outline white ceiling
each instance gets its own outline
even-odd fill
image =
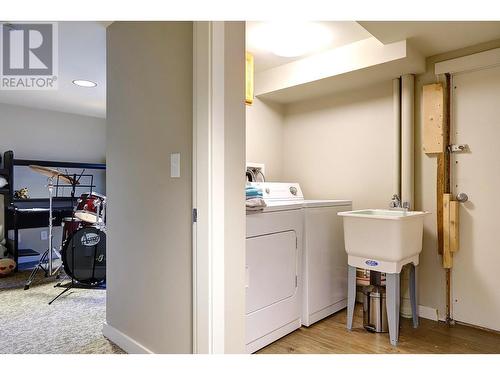
[[[378,21],[359,22],[368,32],[385,44],[407,39],[421,53],[427,57],[466,47],[500,38],[500,22],[470,21]]]
[[[34,91],[36,90],[14,91],[0,90],[0,103],[5,103],[85,115],[104,118],[106,114],[106,22],[58,22],[59,62],[58,89],[54,90]],[[93,88],[78,87],[71,83],[75,79],[83,79],[97,82],[97,87]]]
[[[321,24],[331,31],[333,36],[332,42],[321,49],[313,52],[316,53],[335,48],[371,37],[370,33],[356,22],[352,21],[332,21],[330,22],[316,22]],[[262,26],[269,22],[253,21],[246,21],[247,51],[251,52],[254,56],[254,63],[256,72],[262,71],[300,59],[310,55],[294,57],[280,57],[268,51],[260,49],[259,47],[251,44],[251,35],[255,32]]]
[[[315,53],[349,44],[373,36],[383,43],[387,44],[407,39],[413,47],[426,57],[466,47],[500,38],[500,22],[494,21],[485,22],[481,21],[357,21],[334,21],[330,22],[319,22],[331,29],[335,37],[331,44],[327,46],[321,51],[315,51]],[[307,56],[290,58],[280,57],[268,52],[249,45],[248,35],[265,22],[247,22],[247,49],[254,54],[256,73],[300,59]]]
[[[8,91],[0,90],[0,102],[98,117],[106,117],[106,28],[109,22],[59,22],[59,89],[54,91]],[[407,39],[425,56],[429,56],[500,38],[500,22],[411,22],[369,21],[364,22],[344,21],[319,22],[330,29],[335,37],[325,49],[331,49],[345,45],[373,36],[385,44]],[[249,45],[248,50],[254,54],[257,72],[281,65],[299,59],[305,56],[290,58],[277,56]],[[87,79],[98,83],[97,88],[82,88],[72,84],[73,79]],[[247,22],[247,35],[264,22]]]

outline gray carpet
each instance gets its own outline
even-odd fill
[[[49,306],[48,302],[63,290],[59,288],[53,288],[56,283],[54,278],[45,279],[41,271],[29,290],[23,291],[24,284],[29,275],[29,271],[23,271],[5,278],[0,278],[0,353],[22,353],[29,354],[42,353],[101,354],[124,353],[121,349],[105,338],[102,334],[102,327],[105,320],[105,306],[106,290],[74,289],[64,295]]]

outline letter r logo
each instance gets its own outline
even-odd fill
[[[25,75],[31,75],[44,76],[53,74],[53,50],[54,46],[53,29],[53,24],[33,24],[20,23],[16,24],[2,24],[2,74],[7,76],[12,75],[18,76]]]

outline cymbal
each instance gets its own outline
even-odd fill
[[[69,184],[74,184],[78,185],[80,183],[71,177],[66,175],[59,171],[55,169],[41,166],[37,165],[29,165],[29,168],[36,172],[46,176],[50,178],[55,178],[59,177],[59,180]]]

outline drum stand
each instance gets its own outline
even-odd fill
[[[106,289],[106,286],[102,284],[93,285],[89,285],[78,283],[72,276],[71,281],[70,281],[64,284],[60,282],[55,285],[54,288],[60,287],[65,289],[61,292],[54,298],[48,303],[50,305],[60,297],[70,290],[71,289]]]
[[[48,248],[43,254],[38,264],[33,270],[30,275],[24,287],[24,290],[28,290],[31,284],[34,280],[39,269],[44,271],[45,277],[50,277],[54,276],[59,279],[59,274],[62,265],[60,265],[54,269],[53,264],[53,253],[55,253],[58,258],[61,259],[61,255],[53,246],[53,213],[52,211],[53,193],[54,186],[53,181],[54,177],[49,177],[47,186],[49,194],[49,223],[48,227],[49,231],[48,236]]]

